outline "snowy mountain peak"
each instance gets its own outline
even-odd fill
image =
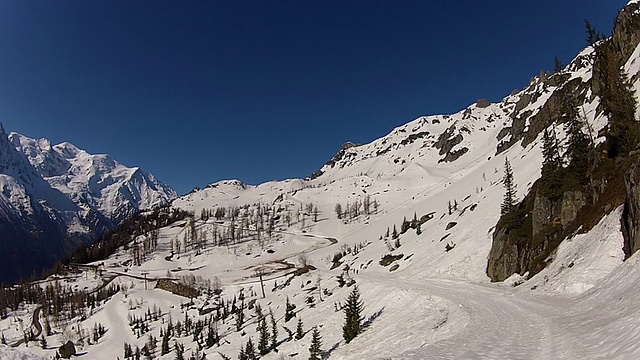
[[[208,188],[223,190],[246,190],[248,185],[244,184],[241,180],[234,179],[230,179],[232,180],[223,180],[207,185],[207,189]]]
[[[78,156],[78,154],[82,152],[81,150],[74,145],[70,143],[66,142],[63,142],[55,146],[56,150],[60,153],[59,154],[66,158],[74,158]]]
[[[128,168],[105,154],[93,155],[67,142],[54,145],[47,139],[34,139],[14,132],[0,136],[0,223],[0,237],[11,240],[15,238],[28,244],[33,234],[47,234],[42,227],[45,222],[47,227],[56,227],[56,235],[51,235],[52,242],[68,242],[65,238],[76,239],[49,252],[60,255],[77,245],[78,241],[85,241],[118,224],[137,211],[169,203],[177,194],[173,189],[136,167]],[[18,237],[12,227],[26,227],[23,234]],[[0,276],[0,281],[9,278]]]
[[[65,142],[52,146],[49,140],[45,139],[36,140],[13,132],[10,137],[17,150],[24,154],[32,165],[51,186],[61,191],[82,206],[94,209],[117,223],[136,211],[168,203],[172,199],[176,197],[175,191],[168,186],[149,176],[136,167],[130,168],[121,164],[107,154],[92,155],[70,143]]]

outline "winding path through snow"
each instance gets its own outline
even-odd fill
[[[468,321],[464,327],[445,339],[427,344],[420,348],[410,350],[398,356],[403,359],[545,359],[575,358],[576,354],[571,344],[575,339],[571,338],[562,324],[559,309],[537,298],[528,297],[509,289],[490,284],[479,284],[450,279],[421,279],[381,278],[366,274],[357,276],[362,280],[399,289],[416,291],[448,300],[459,305],[468,315]]]

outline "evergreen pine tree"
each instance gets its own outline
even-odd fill
[[[217,332],[214,328],[214,327],[210,325],[207,333],[207,337],[205,343],[207,348],[211,348],[218,340],[218,336]]]
[[[303,322],[301,318],[298,318],[298,322],[297,323],[295,339],[298,340],[302,339],[304,336],[303,326]]]
[[[348,297],[344,307],[345,319],[345,323],[343,327],[343,337],[347,344],[360,333],[362,329],[362,324],[363,318],[362,313],[364,306],[360,298],[360,294],[357,285],[356,285]]]
[[[288,296],[286,297],[285,316],[285,322],[287,322],[295,316],[294,309],[295,309],[295,305],[291,304]]]
[[[278,334],[277,325],[273,312],[270,308],[269,312],[271,327],[271,350],[275,350],[277,346],[277,338]]]
[[[255,351],[254,345],[251,339],[250,337],[246,345],[245,352],[245,353],[247,360],[256,360],[259,358],[258,357]]]
[[[132,348],[130,344],[126,343],[124,343],[124,358],[130,358],[133,354]]]
[[[559,199],[562,195],[562,184],[563,180],[562,169],[562,162],[558,151],[556,134],[554,130],[545,129],[543,133],[543,146],[542,150],[543,154],[543,158],[540,183],[540,190],[543,195],[553,201]]]
[[[170,337],[169,335],[169,331],[167,330],[164,334],[162,339],[161,348],[161,355],[164,355],[169,353],[170,351],[169,341]]]
[[[505,188],[505,192],[501,206],[501,215],[508,216],[513,213],[513,211],[516,205],[516,194],[512,168],[507,158],[505,158],[505,165],[504,175],[502,181],[503,185]]]
[[[247,357],[245,352],[245,348],[244,344],[243,344],[240,349],[239,355],[238,356],[238,360],[247,360]]]
[[[309,355],[309,360],[320,360],[322,356],[322,350],[321,352],[322,343],[322,339],[320,335],[319,331],[315,325],[312,332],[312,339],[311,344],[309,349],[310,357]]]
[[[561,61],[556,55],[554,58],[554,73],[559,73],[564,69],[564,65]]]
[[[596,30],[590,23],[586,18],[585,20],[585,24],[587,35],[587,43],[588,45],[593,46],[599,41],[604,39],[604,35],[602,34],[597,32]]]
[[[258,343],[258,350],[261,355],[265,355],[269,350],[269,334],[267,325],[265,317],[260,313],[258,320],[257,331],[259,336]]]
[[[569,160],[567,168],[569,174],[575,177],[579,184],[584,185],[588,184],[589,180],[589,173],[590,163],[589,159],[590,149],[590,140],[583,130],[585,123],[583,118],[579,116],[573,100],[569,99],[567,102],[567,119],[565,129],[568,136],[566,155]]]
[[[180,344],[176,341],[175,346],[175,351],[176,355],[175,360],[184,360],[184,346]]]
[[[239,331],[241,330],[244,323],[244,301],[242,301],[241,304],[241,306],[237,309],[236,314],[236,330]]]

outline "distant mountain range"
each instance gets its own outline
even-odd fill
[[[0,124],[0,240],[3,250],[0,254],[0,282],[11,282],[52,265],[63,255],[79,245],[115,226],[137,211],[165,204],[176,197],[176,192],[170,187],[157,180],[152,174],[145,173],[137,167],[131,168],[124,166],[108,155],[93,155],[67,142],[55,145],[46,139],[33,139],[14,132],[8,134]]]

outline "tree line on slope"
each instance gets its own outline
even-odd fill
[[[501,217],[494,233],[494,241],[489,260],[488,274],[496,282],[509,276],[512,272],[535,274],[544,268],[548,256],[563,239],[579,229],[586,231],[596,224],[599,219],[624,201],[624,175],[637,157],[640,140],[640,125],[635,117],[637,106],[633,90],[624,70],[624,62],[622,52],[611,38],[605,39],[587,23],[587,40],[594,50],[590,57],[594,64],[590,87],[567,83],[555,90],[553,95],[559,97],[557,111],[550,113],[553,118],[547,119],[549,124],[563,124],[566,137],[564,141],[560,141],[553,126],[542,131],[542,147],[543,159],[540,177],[533,185],[520,203],[517,198],[513,169],[506,158],[502,182],[505,190],[501,207]],[[584,109],[579,105],[582,100],[588,101],[589,89],[600,99],[597,111],[608,118],[608,125],[597,134],[587,121]],[[574,208],[575,216],[557,212],[566,205]],[[595,140],[604,136],[604,141],[599,144]],[[503,246],[504,241],[517,247]],[[515,253],[509,253],[510,249],[517,249]],[[518,261],[509,262],[512,257]]]

